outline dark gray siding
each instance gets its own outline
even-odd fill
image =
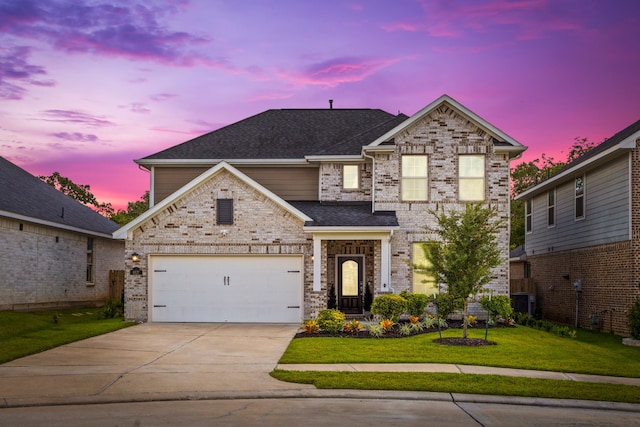
[[[539,254],[629,240],[630,219],[629,214],[629,155],[624,155],[585,173],[585,219],[575,220],[575,207],[574,178],[559,185],[556,189],[556,227],[547,227],[547,192],[533,198],[533,232],[526,235],[526,248],[529,255]]]

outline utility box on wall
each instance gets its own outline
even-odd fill
[[[515,312],[522,313],[526,313],[533,316],[535,312],[534,304],[535,306],[535,296],[531,294],[527,293],[516,293],[511,295],[511,302]]]

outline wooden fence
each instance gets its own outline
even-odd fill
[[[109,270],[109,298],[119,300],[123,299],[124,293],[125,270]]]
[[[510,294],[523,293],[531,294],[536,296],[536,289],[534,279],[530,278],[523,278],[519,279],[510,279]]]

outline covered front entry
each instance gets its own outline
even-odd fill
[[[251,322],[274,323],[298,323],[303,316],[302,305],[303,273],[302,256],[258,255],[254,256],[238,255],[152,255],[150,259],[149,278],[150,300],[149,313],[151,321],[160,322]]]
[[[337,270],[337,277],[336,277],[338,297],[338,305],[341,311],[346,314],[362,314],[363,306],[363,279],[364,273],[363,269],[364,259],[364,255],[339,255],[336,260]]]

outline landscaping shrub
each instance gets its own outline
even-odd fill
[[[480,303],[484,311],[488,311],[490,306],[490,316],[494,319],[505,322],[509,322],[513,317],[513,310],[510,297],[505,295],[494,295],[489,303],[489,297],[486,295],[481,297]]]
[[[463,309],[464,304],[464,300],[456,297],[449,293],[442,293],[437,295],[437,299],[434,301],[433,296],[428,299],[437,303],[438,317],[445,319],[454,312]]]
[[[378,324],[370,324],[372,325],[368,325],[367,329],[370,335],[375,338],[379,338],[384,334],[384,330],[382,326]]]
[[[319,332],[319,326],[316,320],[314,319],[309,319],[304,322],[302,327],[304,332],[307,334],[314,334]]]
[[[360,321],[354,319],[344,325],[344,331],[351,334],[354,334],[362,330],[363,328]]]
[[[101,313],[102,317],[106,319],[110,318],[123,317],[124,309],[124,305],[122,301],[118,299],[109,299],[101,309]]]
[[[398,321],[401,315],[405,313],[406,309],[406,300],[402,296],[393,294],[386,294],[378,296],[374,299],[371,308],[371,314],[375,315],[379,315],[384,319],[391,319],[394,323]]]
[[[627,312],[628,328],[632,338],[636,339],[640,339],[640,296],[638,296],[634,303],[631,307]]]
[[[334,309],[325,309],[321,310],[316,320],[319,327],[322,332],[326,332],[332,334],[336,334],[342,330],[346,320],[345,314],[338,310]]]
[[[420,318],[424,316],[426,306],[429,301],[429,297],[425,294],[413,293],[406,291],[402,291],[400,295],[406,300],[406,313],[412,316]]]
[[[557,335],[563,337],[576,338],[577,334],[577,331],[567,326],[561,326],[549,321],[543,320],[538,320],[526,313],[516,313],[515,319],[517,324],[530,327]]]

